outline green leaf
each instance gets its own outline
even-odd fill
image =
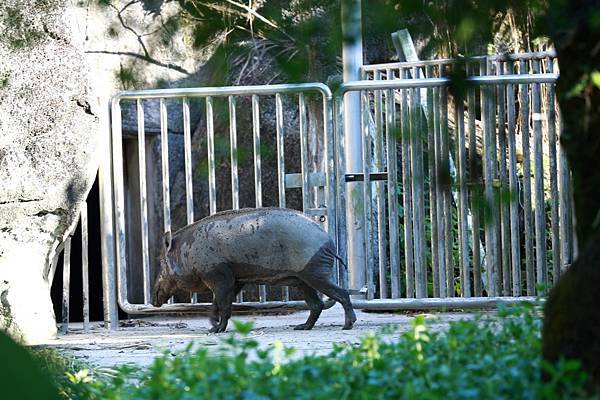
[[[594,85],[599,88],[600,88],[600,71],[594,70],[590,75],[590,79],[593,84]]]
[[[254,325],[253,321],[245,322],[240,321],[236,320],[232,320],[233,323],[235,331],[243,335],[245,335],[249,334],[252,329]]]

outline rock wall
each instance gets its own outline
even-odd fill
[[[60,0],[6,0],[0,4],[0,95],[0,326],[29,343],[33,343],[56,334],[56,328],[50,297],[48,269],[56,248],[63,240],[77,216],[80,202],[85,198],[93,181],[97,166],[96,150],[99,137],[98,100],[90,90],[90,75],[82,49],[83,45],[67,7]]]

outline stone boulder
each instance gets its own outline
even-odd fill
[[[77,221],[80,202],[85,199],[93,181],[97,167],[96,149],[100,136],[97,99],[92,96],[83,48],[83,38],[76,35],[68,8],[60,0],[5,0],[0,4],[0,81],[0,327],[29,343],[34,343],[57,334],[50,293],[49,267],[57,249]]]

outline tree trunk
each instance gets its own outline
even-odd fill
[[[562,135],[562,144],[572,171],[573,191],[577,240],[582,251],[579,257],[550,293],[546,306],[543,333],[543,356],[552,363],[558,361],[561,357],[580,360],[584,369],[589,375],[589,390],[600,390],[600,291],[600,251],[597,244],[600,239],[600,170],[596,164],[600,153],[600,136],[598,130],[600,123],[600,86],[591,79],[591,73],[600,66],[600,47],[598,22],[591,17],[598,8],[598,0],[584,0],[567,2],[552,2],[547,27],[555,44],[561,68],[561,73],[557,89],[565,129]]]

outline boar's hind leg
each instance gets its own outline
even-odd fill
[[[351,329],[356,320],[356,316],[352,306],[348,292],[334,284],[330,281],[329,277],[331,273],[331,267],[326,265],[309,265],[303,272],[300,278],[310,286],[315,289],[321,292],[340,303],[343,307],[345,312],[345,323],[343,329],[346,330]]]
[[[221,266],[205,276],[207,283],[210,282],[209,286],[213,291],[213,308],[211,314],[211,324],[215,323],[209,331],[213,333],[225,332],[231,313],[232,305],[235,295],[235,283],[233,274],[231,270],[228,266]],[[218,324],[216,324],[216,317],[217,313],[219,318]]]
[[[308,330],[312,329],[315,323],[319,317],[324,306],[323,300],[322,302],[317,291],[311,287],[303,283],[299,287],[303,294],[306,302],[310,310],[310,314],[306,322],[302,324],[298,325],[293,328],[296,330]]]

